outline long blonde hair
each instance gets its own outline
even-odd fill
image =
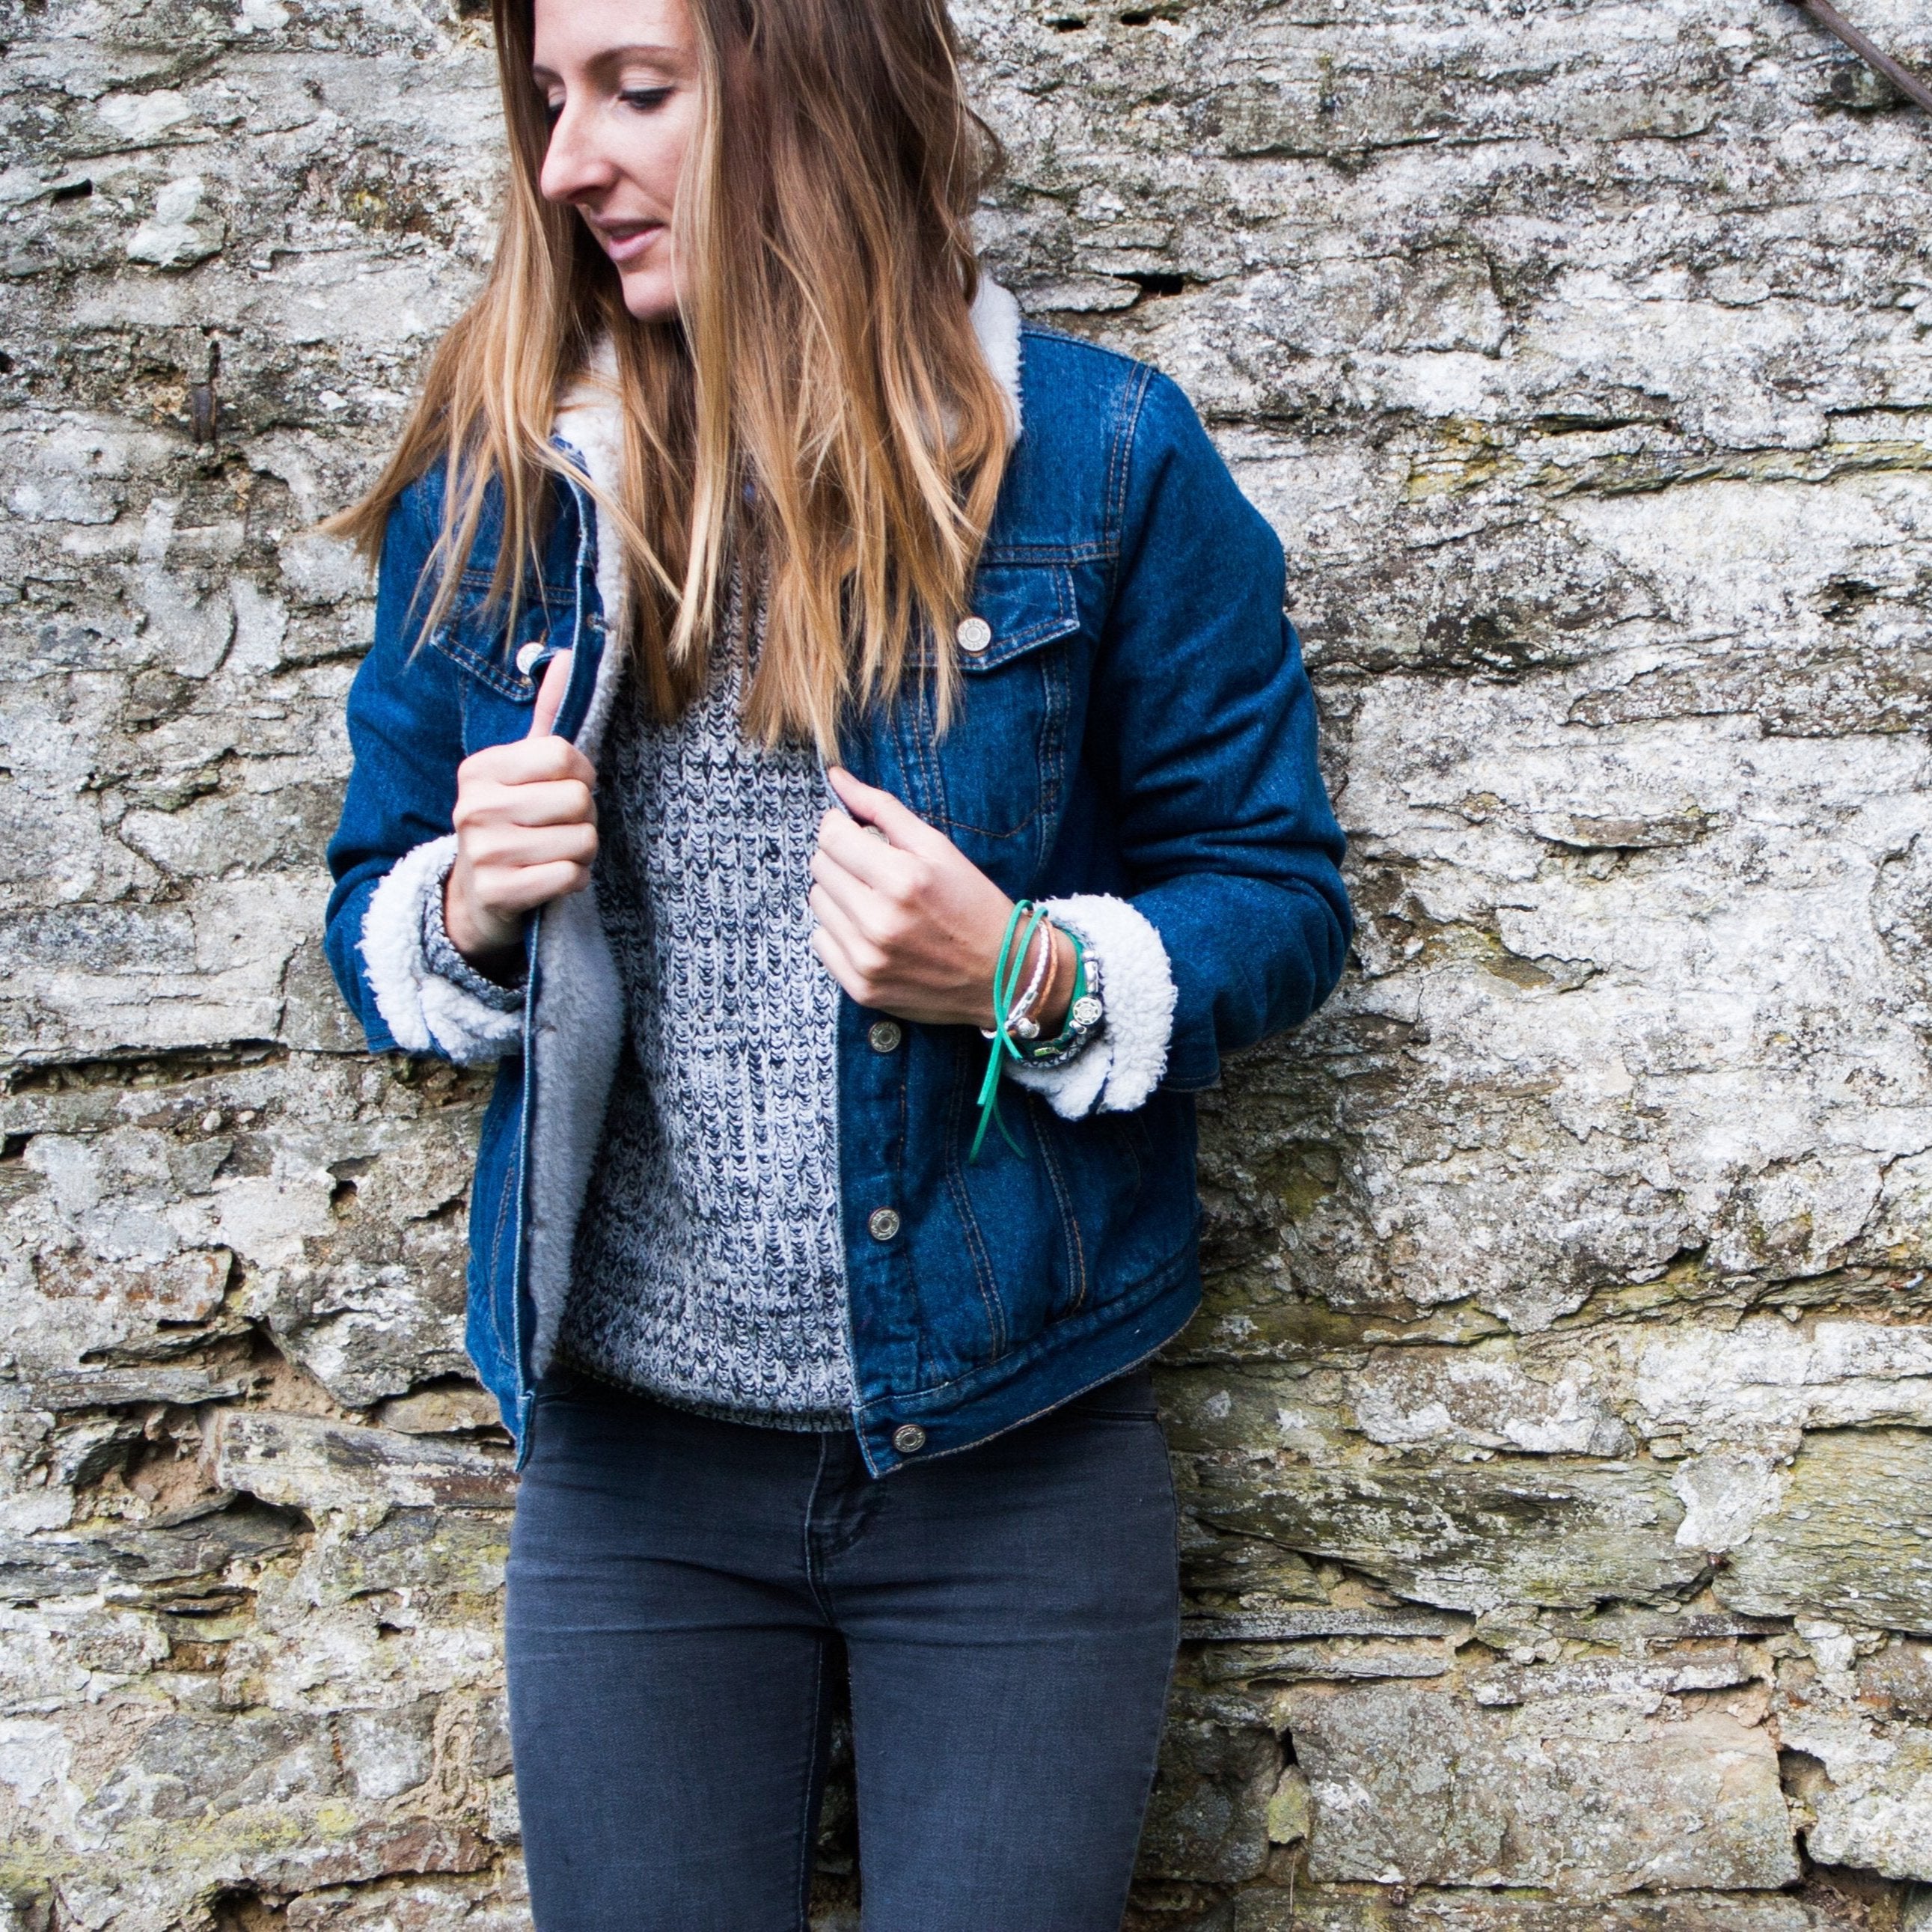
[[[616,274],[574,210],[544,200],[538,186],[549,134],[545,104],[532,77],[532,0],[493,0],[496,48],[511,158],[496,255],[482,292],[440,344],[396,450],[368,495],[328,524],[376,558],[391,506],[417,477],[447,465],[442,529],[430,560],[424,634],[445,620],[494,484],[504,518],[493,591],[511,613],[535,571],[563,459],[549,442],[558,397],[607,334],[615,348],[625,436],[616,500],[598,500],[625,553],[628,643],[652,711],[674,717],[702,689],[734,555],[761,572],[769,604],[764,643],[746,694],[745,724],[758,738],[810,737],[830,757],[848,706],[892,694],[915,664],[932,677],[942,724],[956,692],[952,652],[920,647],[922,628],[946,639],[963,614],[1011,440],[1006,400],[980,351],[968,310],[979,282],[970,216],[1000,158],[996,139],[964,101],[946,0],[687,0],[699,56],[702,110],[673,220],[682,313],[668,322],[638,322],[623,308]]]

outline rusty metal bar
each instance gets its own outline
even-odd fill
[[[1932,112],[1932,86],[1882,51],[1836,10],[1828,0],[1792,0],[1795,3],[1922,109]]]
[[[190,427],[193,441],[197,445],[215,443],[219,432],[219,402],[217,386],[220,364],[220,346],[218,338],[209,341],[205,381],[191,386],[189,391]]]

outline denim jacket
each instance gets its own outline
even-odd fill
[[[1317,770],[1313,701],[1284,601],[1281,546],[1237,488],[1179,388],[1143,364],[1022,322],[1010,296],[985,284],[974,317],[1018,429],[994,514],[956,648],[963,694],[944,734],[916,686],[848,722],[842,761],[941,830],[1010,896],[1052,902],[1102,956],[1108,1021],[1085,1072],[1008,1084],[1001,1108],[1022,1154],[994,1134],[968,1160],[988,1046],[974,1028],[896,1022],[839,996],[836,1121],[856,1432],[874,1473],[964,1448],[1041,1413],[1143,1360],[1181,1328],[1199,1300],[1193,1093],[1217,1083],[1223,1055],[1302,1021],[1342,971],[1352,922],[1338,868],[1343,844]],[[499,527],[488,517],[448,619],[423,636],[418,582],[440,526],[444,478],[433,472],[410,488],[392,512],[380,568],[375,638],[348,700],[353,767],[330,860],[327,955],[372,1048],[499,1062],[472,1187],[467,1348],[526,1456],[536,1382],[550,1360],[624,1027],[623,999],[592,892],[555,902],[529,920],[521,1010],[506,1014],[434,968],[422,916],[449,863],[457,764],[478,748],[525,735],[543,662],[559,648],[575,652],[557,727],[595,758],[620,669],[604,627],[620,587],[589,492],[563,478],[541,567],[512,631],[488,595]],[[557,443],[593,478],[613,460],[595,420],[561,416]]]

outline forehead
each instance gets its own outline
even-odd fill
[[[690,46],[691,31],[685,0],[533,0],[533,60],[537,67],[557,73],[592,63],[627,49],[683,50]]]

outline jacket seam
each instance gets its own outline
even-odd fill
[[[942,824],[951,824],[950,801],[944,784],[944,766],[938,752],[936,718],[929,718],[925,703],[917,702],[907,707],[908,729],[903,735],[910,742],[935,818]]]
[[[494,1280],[499,1274],[506,1223],[509,1220],[514,1204],[518,1170],[520,1164],[513,1148],[500,1188],[490,1260],[489,1277]],[[514,1360],[515,1337],[504,1337],[497,1319],[497,1296],[488,1295],[491,1327],[502,1353]]]
[[[1057,828],[1060,819],[1068,717],[1070,709],[1071,684],[1066,649],[1040,655],[1038,660],[1044,688],[1044,700],[1037,742],[1040,773],[1040,802],[1030,820],[1040,827],[1036,838],[1035,864],[1043,868],[1049,856],[1048,828]]]
[[[1154,372],[1143,364],[1137,368],[1137,380],[1123,400],[1124,421],[1110,452],[1104,526],[1108,538],[1111,562],[1109,603],[1118,590],[1126,500],[1139,421]]]
[[[964,1114],[961,1106],[970,1066],[969,1054],[963,1050],[955,1052],[945,1155],[947,1186],[962,1222],[966,1246],[973,1263],[974,1277],[986,1312],[993,1360],[999,1359],[1006,1352],[1006,1327],[984,1244],[958,1160],[958,1146],[964,1132]]]
[[[1059,1160],[1049,1143],[1050,1126],[1040,1118],[1045,1107],[1036,1094],[1028,1094],[1028,1110],[1033,1113],[1035,1137],[1060,1210],[1063,1234],[1072,1275],[1073,1294],[1064,1313],[1072,1315],[1084,1306],[1087,1286],[1083,1242]]]
[[[1104,536],[1099,540],[1072,544],[1051,544],[989,543],[982,547],[977,562],[988,568],[1048,564],[1071,565],[1110,560],[1118,550],[1118,544]]]

